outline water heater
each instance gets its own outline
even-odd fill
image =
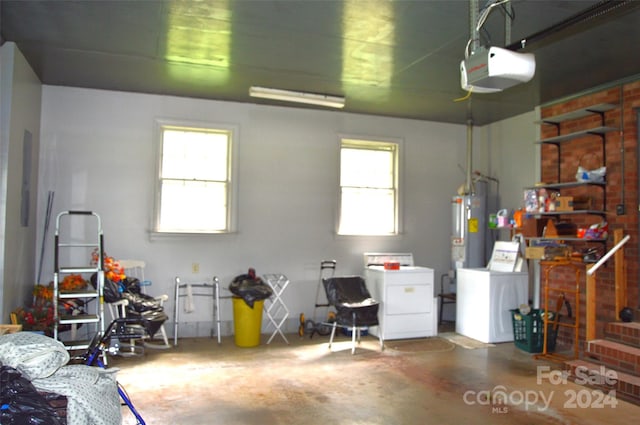
[[[480,268],[486,266],[485,239],[487,225],[486,220],[486,196],[484,192],[479,192],[469,195],[454,196],[451,201],[452,219],[451,254],[451,267],[454,272],[460,268]]]

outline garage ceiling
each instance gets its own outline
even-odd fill
[[[470,99],[455,101],[466,94],[460,87],[459,64],[470,36],[469,2],[461,0],[336,0],[96,1],[0,1],[0,29],[3,41],[14,41],[44,84],[137,92],[288,106],[292,104],[250,98],[248,92],[251,85],[344,96],[348,112],[465,124],[470,115],[478,126],[523,113],[539,105],[614,81],[640,76],[640,3],[634,2],[512,0],[511,39],[505,40],[506,13],[500,6],[493,9],[481,31],[483,45],[504,46],[536,55],[537,73],[532,81],[495,94],[472,94]],[[596,16],[571,22],[571,18],[590,9]],[[528,40],[523,50],[521,39]],[[599,11],[614,6],[613,11]],[[479,0],[481,8],[488,2]]]

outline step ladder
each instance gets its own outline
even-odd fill
[[[103,297],[104,279],[104,262],[103,235],[100,217],[95,212],[87,211],[63,211],[57,215],[56,219],[54,259],[54,286],[53,290],[54,312],[54,339],[61,341],[69,351],[87,349],[94,335],[104,333],[104,301]],[[61,285],[65,277],[71,275],[79,275],[88,283],[95,273],[95,285],[89,284],[85,287],[72,290],[65,290]],[[77,310],[70,314],[64,312],[64,306],[74,303],[82,304],[82,310]],[[78,328],[84,326],[88,327],[84,331],[88,336],[83,339],[78,338]],[[61,339],[60,333],[71,329],[71,339]]]

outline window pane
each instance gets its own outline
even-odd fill
[[[225,132],[206,132],[173,130],[165,129],[163,133],[162,178],[209,180],[226,181],[228,173],[227,164],[228,160],[229,134]]]
[[[227,185],[223,183],[166,180],[162,182],[161,195],[161,212],[160,231],[177,231],[222,231],[227,230]]]
[[[366,235],[393,234],[396,232],[395,225],[395,198],[393,190],[383,189],[349,188],[342,188],[341,203],[341,220],[339,233],[344,234],[357,234]]]
[[[340,184],[341,188],[339,233],[347,235],[387,235],[398,234],[398,208],[397,165],[398,143],[353,139],[341,139]]]
[[[155,230],[159,232],[206,233],[229,232],[234,231],[231,193],[234,191],[231,179],[231,156],[234,131],[227,128],[181,126],[172,124],[160,125],[160,145],[158,187],[156,195],[157,221]]]
[[[362,149],[357,149],[343,148],[341,151],[341,186],[351,186],[388,188],[392,188],[394,184],[394,153],[386,150]]]

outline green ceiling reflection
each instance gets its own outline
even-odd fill
[[[169,8],[165,58],[169,63],[169,71],[171,75],[180,80],[196,80],[201,83],[210,83],[214,85],[225,83],[229,77],[231,38],[231,21],[232,13],[230,9],[229,0],[222,0],[201,2],[174,0],[166,3]]]
[[[343,52],[342,81],[344,89],[363,87],[377,87],[381,89],[372,91],[357,91],[359,97],[369,94],[377,98],[388,94],[392,76],[393,64],[393,47],[395,43],[395,31],[393,2],[389,0],[345,0],[343,8]]]

